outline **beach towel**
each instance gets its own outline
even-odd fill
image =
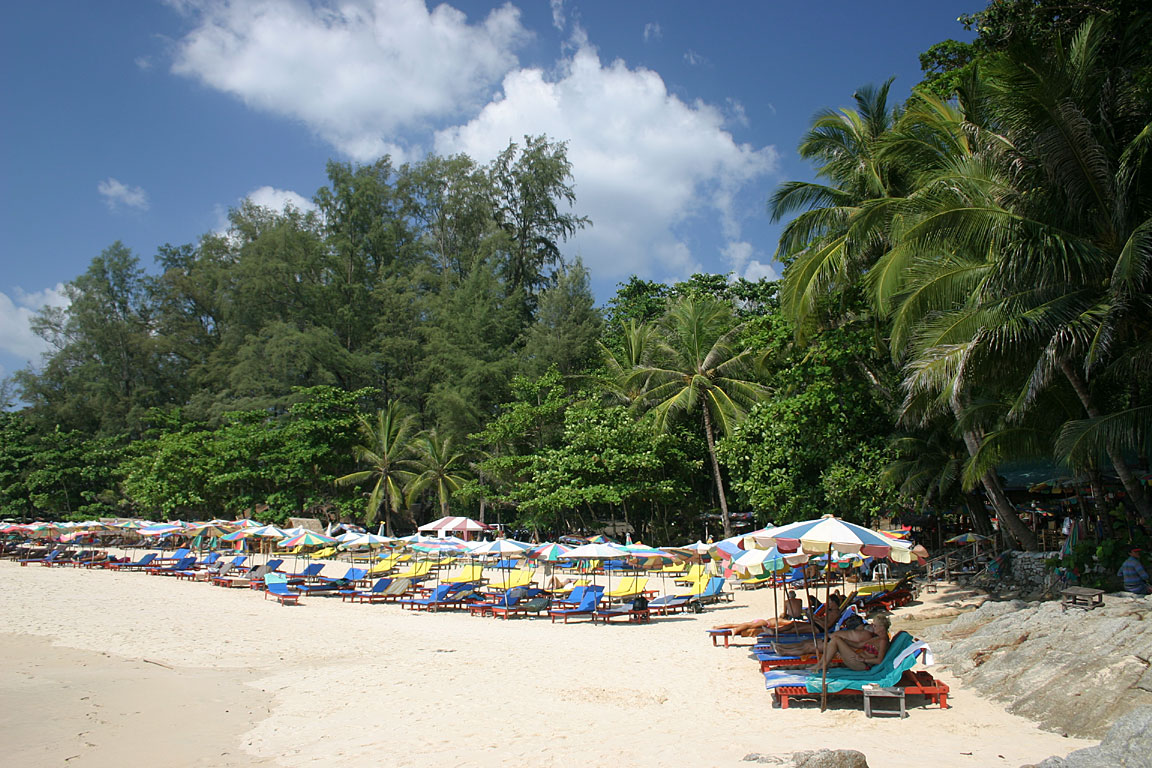
[[[903,672],[909,669],[915,664],[916,658],[914,654],[904,654],[905,650],[914,643],[913,637],[906,632],[899,632],[893,639],[890,647],[883,660],[871,669],[859,671],[844,669],[829,669],[827,675],[827,691],[833,693],[848,689],[859,690],[865,683],[883,687],[892,687],[902,678]],[[818,673],[807,676],[804,684],[809,692],[818,693],[822,690],[822,677]],[[900,664],[895,663],[897,658],[901,659]]]

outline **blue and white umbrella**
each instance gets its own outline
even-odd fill
[[[811,554],[824,554],[830,551],[876,557],[887,557],[893,552],[895,541],[880,533],[826,514],[818,519],[794,523],[766,531],[764,535],[755,535],[747,537],[763,548],[777,547],[786,551],[798,550]]]

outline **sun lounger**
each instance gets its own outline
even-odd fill
[[[491,582],[488,586],[489,590],[500,591],[504,591],[515,588],[522,587],[528,587],[532,582],[535,576],[535,571],[528,569],[519,568],[507,572],[504,578],[498,581]]]
[[[692,598],[680,596],[672,596],[666,595],[657,597],[649,601],[648,610],[654,614],[661,615],[684,612],[691,609],[694,604]]]
[[[462,604],[475,594],[475,589],[466,584],[443,583],[436,587],[427,598],[404,599],[396,601],[403,607],[412,610],[418,610],[435,611],[442,607],[457,606]]]
[[[359,581],[365,578],[366,570],[360,568],[350,567],[343,577],[335,578],[320,577],[312,584],[292,584],[298,591],[304,594],[337,593],[341,590],[354,586]]]
[[[775,671],[764,672],[766,684],[781,708],[788,708],[790,697],[819,696],[825,684],[829,695],[862,694],[864,686],[869,685],[882,688],[899,687],[904,689],[906,694],[923,694],[942,708],[947,708],[948,686],[937,681],[927,672],[913,672],[911,668],[926,649],[926,644],[915,641],[907,632],[898,632],[893,638],[888,651],[882,661],[868,670],[828,669],[826,683],[819,674],[798,675]]]
[[[387,599],[387,588],[394,583],[394,579],[388,578],[380,578],[374,583],[370,589],[366,590],[347,589],[337,591],[343,601],[362,602],[372,602]]]
[[[174,551],[171,555],[162,557],[157,557],[153,564],[157,566],[166,565],[170,565],[180,561],[187,557],[191,554],[191,550],[185,548],[181,548]]]
[[[21,567],[34,563],[38,563],[42,565],[50,565],[64,554],[64,550],[55,550],[41,557],[23,559],[18,561]]]
[[[506,620],[514,615],[523,615],[530,614],[539,615],[552,607],[552,600],[546,596],[535,596],[520,600],[514,605],[509,606],[495,605],[490,608],[493,617],[500,616]]]
[[[578,606],[574,608],[558,609],[554,608],[548,611],[553,624],[557,618],[562,618],[566,625],[569,619],[579,616],[591,616],[597,608],[602,596],[601,592],[586,592],[583,598]]]
[[[167,566],[156,567],[153,561],[153,566],[148,568],[146,572],[150,575],[170,576],[175,575],[190,568],[195,563],[196,559],[194,556],[189,556]]]
[[[636,609],[628,604],[617,606],[598,608],[592,614],[593,623],[600,622],[609,623],[614,619],[625,619],[631,623],[647,623],[651,621],[651,612],[648,608]]]
[[[305,583],[311,580],[318,579],[325,566],[324,564],[318,563],[308,564],[303,571],[293,574],[286,574],[289,584],[300,583]]]
[[[500,594],[488,594],[486,600],[468,605],[470,614],[482,616],[489,615],[495,615],[495,608],[513,608],[522,600],[527,598],[529,591],[526,587],[517,587]]]
[[[624,577],[616,587],[605,592],[605,597],[611,601],[615,600],[624,601],[630,601],[639,596],[649,594],[647,587],[649,579],[644,577],[634,577]]]
[[[298,604],[301,596],[301,593],[288,584],[281,574],[269,574],[265,578],[265,600],[270,596],[277,600],[281,605],[294,604]]]
[[[445,583],[468,584],[479,584],[485,581],[483,576],[484,566],[479,564],[472,564],[464,567],[458,575],[441,580]]]
[[[430,574],[432,565],[430,561],[419,561],[407,570],[393,575],[396,578],[408,579],[412,581],[419,581],[427,578]]]
[[[580,605],[586,594],[593,592],[603,594],[605,587],[596,585],[576,586],[569,595],[562,599],[554,599],[553,607],[558,608],[574,608]]]
[[[114,570],[138,570],[150,567],[157,556],[155,553],[147,553],[136,561],[132,562],[126,562],[110,563],[107,567]]]
[[[734,594],[729,592],[725,592],[724,589],[726,582],[723,577],[711,577],[708,582],[687,593],[679,593],[681,596],[699,599],[703,603],[715,602],[722,599],[730,601],[734,600]]]

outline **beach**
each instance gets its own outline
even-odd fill
[[[1095,744],[1043,731],[964,687],[944,670],[931,670],[952,688],[947,711],[910,699],[910,718],[864,717],[860,697],[832,697],[828,713],[808,704],[777,710],[746,647],[714,648],[703,631],[712,625],[771,615],[771,590],[737,591],[735,602],[712,607],[702,615],[677,615],[642,624],[552,624],[546,619],[483,619],[460,612],[413,613],[394,605],[345,603],[335,598],[311,597],[285,608],[255,592],[132,573],[0,564],[5,589],[0,594],[0,662],[2,669],[0,736],[12,765],[316,766],[569,765],[737,765],[748,753],[781,754],[805,749],[846,748],[862,751],[871,765],[1018,766]],[[925,604],[948,599],[943,591],[922,597]],[[892,630],[901,630],[901,611],[895,612]]]

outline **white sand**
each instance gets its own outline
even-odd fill
[[[862,750],[872,765],[1017,766],[1091,744],[1045,732],[978,696],[944,672],[937,675],[952,687],[949,711],[916,705],[908,719],[864,717],[860,697],[836,697],[828,713],[801,702],[786,710],[773,709],[756,664],[745,648],[713,648],[703,630],[714,624],[769,615],[772,591],[737,592],[737,600],[700,614],[662,618],[649,625],[550,624],[547,619],[482,619],[458,612],[413,613],[392,605],[349,604],[333,598],[304,598],[299,607],[283,607],[257,593],[140,574],[66,568],[24,567],[0,561],[0,671],[2,678],[0,716],[0,744],[23,765],[113,766],[145,764],[172,766],[276,765],[405,766],[738,765],[745,754],[841,747]]]

